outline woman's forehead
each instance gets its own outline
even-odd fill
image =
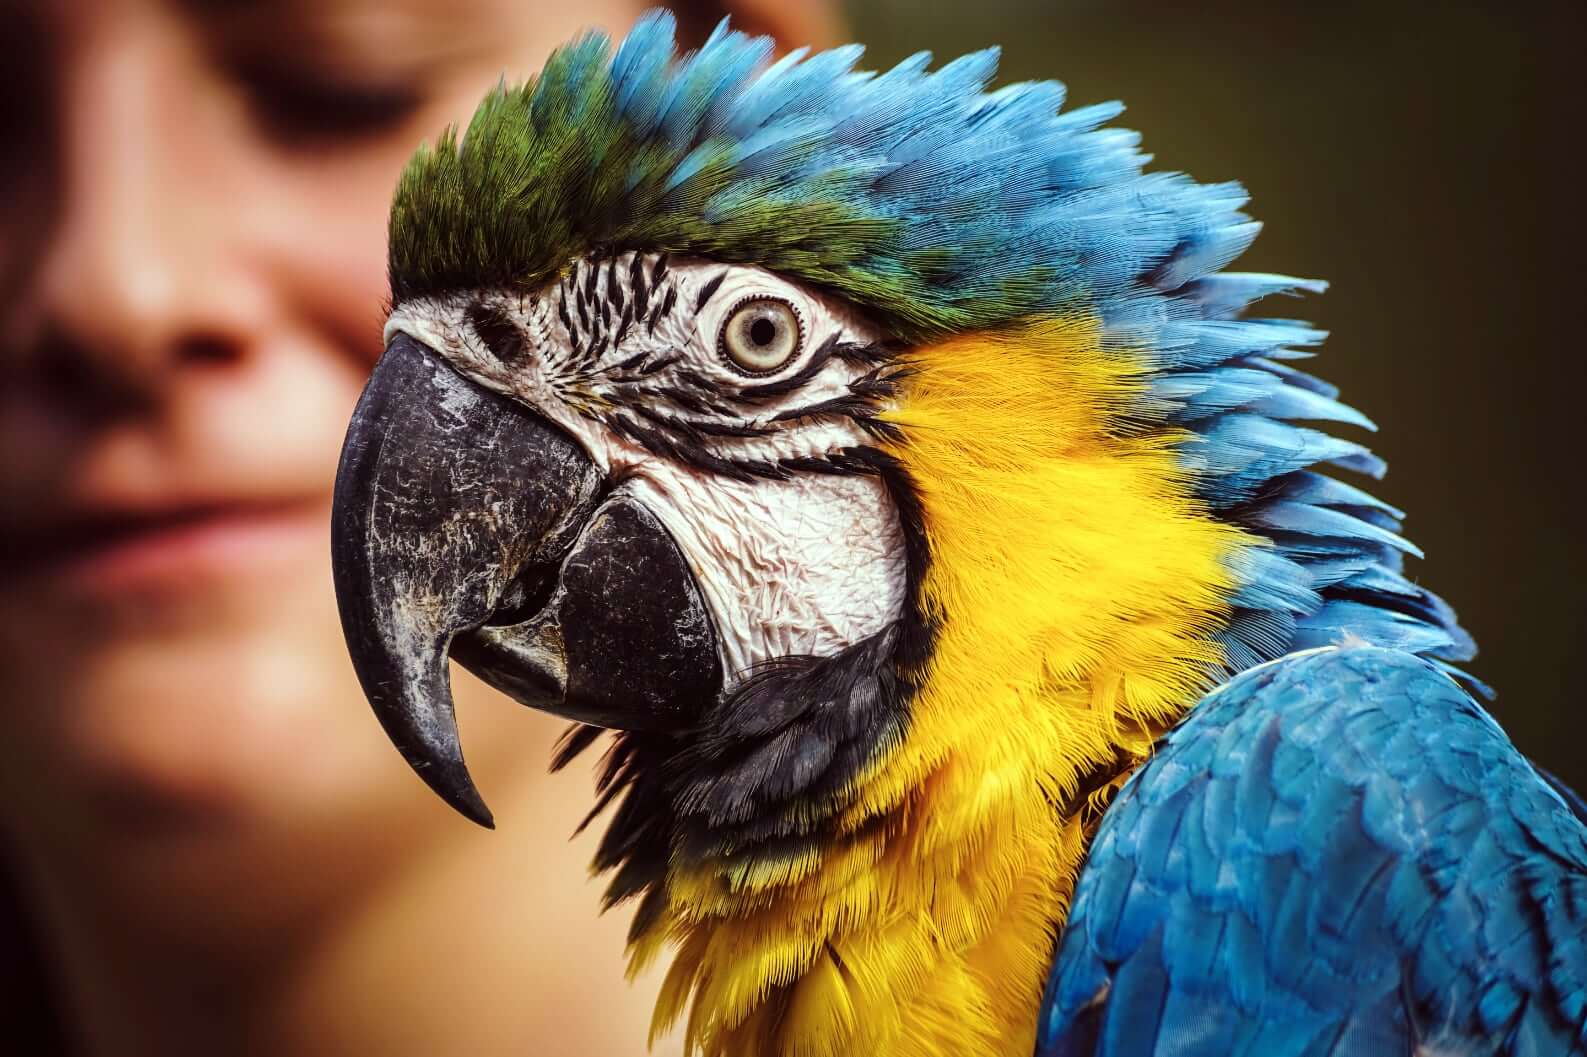
[[[265,56],[282,65],[339,69],[349,75],[437,71],[476,60],[492,62],[511,78],[533,72],[552,48],[583,26],[621,30],[646,7],[642,0],[586,0],[575,6],[538,0],[0,0],[0,27],[26,36],[68,34],[115,22],[115,16],[141,13],[176,18],[204,38],[203,44],[231,56]]]
[[[561,5],[517,0],[183,0],[180,7],[223,43],[229,46],[307,52],[316,60],[367,63],[382,55],[396,55],[409,65],[442,65],[484,54],[509,51],[536,65],[542,56],[533,50],[537,43],[547,50],[564,36],[571,15]],[[639,11],[637,2],[582,4],[574,20],[585,23]]]

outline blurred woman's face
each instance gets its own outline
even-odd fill
[[[342,431],[381,340],[385,210],[396,176],[415,143],[467,114],[495,77],[532,72],[550,48],[584,26],[624,27],[639,5],[609,0],[569,5],[511,0],[76,0],[0,0],[0,38],[8,42],[0,105],[6,160],[0,174],[0,825],[65,836],[113,811],[133,830],[182,816],[296,826],[357,813],[385,816],[391,788],[424,800],[365,712],[341,644],[328,571],[329,494]]]

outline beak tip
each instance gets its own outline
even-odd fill
[[[487,830],[495,830],[495,824],[493,814],[476,790],[470,785],[467,795],[454,802],[453,806],[468,819]]]
[[[455,767],[440,767],[417,765],[410,759],[410,763],[435,793],[459,814],[485,829],[494,830],[495,826],[493,814],[483,799],[469,774],[459,761]]]
[[[472,782],[465,777],[461,782],[449,783],[444,787],[433,783],[432,788],[456,811],[464,817],[485,829],[494,830],[495,824],[493,814]]]
[[[482,800],[476,798],[476,802],[465,808],[458,808],[464,816],[484,829],[494,831],[496,827],[492,813]]]

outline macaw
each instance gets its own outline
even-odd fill
[[[1458,666],[1475,652],[1449,605],[1403,573],[1402,513],[1333,472],[1382,473],[1381,461],[1328,426],[1373,427],[1296,364],[1324,335],[1302,322],[1244,315],[1257,299],[1322,291],[1321,282],[1224,270],[1257,236],[1240,187],[1151,172],[1113,103],[1064,112],[1061,85],[1023,82],[988,92],[996,51],[969,54],[934,70],[922,53],[881,74],[857,71],[858,46],[774,56],[772,41],[719,28],[699,50],[678,54],[671,17],[652,13],[618,44],[590,34],[554,53],[536,79],[490,91],[469,124],[415,153],[390,209],[387,344],[352,418],[338,475],[332,540],[336,586],[351,656],[378,720],[422,779],[473,821],[492,820],[466,769],[451,708],[449,657],[526,705],[576,720],[553,764],[561,766],[612,730],[593,815],[611,813],[595,866],[610,873],[609,903],[633,903],[632,963],[671,958],[654,1020],[703,1054],[1111,1057],[1548,1054],[1587,1053],[1587,808],[1512,747]]]

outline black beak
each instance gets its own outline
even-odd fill
[[[447,662],[449,654],[525,704],[601,725],[629,728],[674,728],[688,722],[719,687],[714,634],[686,562],[653,515],[631,501],[615,496],[600,507],[600,473],[575,441],[523,405],[477,386],[416,340],[399,332],[376,366],[349,425],[336,481],[332,538],[333,572],[344,631],[358,678],[384,729],[416,772],[455,809],[484,826],[493,821],[466,768],[456,728]]]

